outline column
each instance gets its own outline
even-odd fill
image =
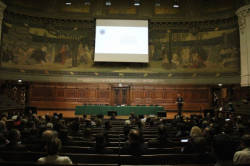
[[[236,11],[236,15],[238,16],[238,20],[240,35],[240,47],[241,71],[241,86],[250,86],[250,4],[248,5],[246,5],[240,8]]]
[[[1,0],[0,2],[0,39],[1,39],[2,31],[2,22],[5,8],[7,7]],[[2,41],[3,40],[1,40],[1,41]]]

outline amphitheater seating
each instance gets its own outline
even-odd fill
[[[88,165],[96,166],[107,165],[113,166],[120,165],[158,165],[173,166],[171,165],[180,166],[210,166],[214,165],[215,161],[214,157],[209,154],[200,155],[196,154],[181,154],[181,148],[184,143],[180,143],[180,138],[176,137],[176,128],[174,127],[168,130],[168,134],[175,143],[175,147],[159,148],[148,148],[147,154],[141,156],[123,155],[119,153],[121,148],[125,142],[123,128],[124,121],[120,121],[114,120],[112,123],[112,128],[107,132],[109,141],[107,148],[112,150],[113,154],[96,154],[92,151],[95,144],[94,140],[90,142],[89,141],[83,140],[82,136],[85,130],[80,130],[78,134],[74,135],[70,135],[72,140],[63,145],[60,155],[69,156],[74,164],[75,165],[81,165],[79,166]],[[40,164],[36,164],[37,159],[41,157],[47,155],[43,152],[38,152],[30,151],[28,152],[0,152],[0,157],[6,161],[0,161],[0,165],[7,166],[22,166],[20,165],[35,166]],[[144,139],[146,142],[150,140],[158,137],[157,131],[157,127],[152,127],[146,126],[143,133]],[[93,137],[98,133],[99,133],[105,130],[102,128],[92,128],[92,133]]]
[[[34,162],[8,162],[0,161],[0,165],[7,166],[41,166],[41,164],[38,164]],[[71,165],[68,165],[69,166],[122,166],[124,165],[114,164],[75,164]],[[213,164],[182,164],[180,165],[161,165],[164,166],[213,166]],[[63,166],[61,165],[56,165],[46,164],[46,166]],[[64,166],[68,166],[66,165],[64,165]],[[130,166],[132,166],[131,164]],[[156,166],[155,164],[154,166]]]
[[[91,164],[118,164],[116,163],[123,165],[148,165],[152,164],[156,165],[177,164],[190,164],[194,163],[201,164],[211,164],[215,162],[213,158],[209,154],[201,155],[203,156],[196,154],[161,154],[149,155],[135,156],[129,155],[107,154],[92,154],[72,153],[62,153],[61,155],[69,156],[71,159],[73,163],[77,163],[84,164],[82,163]],[[38,158],[39,158],[46,155],[44,153],[36,152],[2,152],[0,153],[3,159],[7,161],[36,162]]]

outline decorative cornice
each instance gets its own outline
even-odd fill
[[[103,83],[117,83],[121,82],[124,83],[128,83],[161,84],[167,83],[172,84],[183,84],[187,83],[194,84],[216,84],[221,83],[226,84],[230,84],[234,83],[239,84],[240,82],[240,72],[216,73],[195,73],[197,74],[191,73],[147,73],[146,77],[144,73],[132,73],[104,72],[100,72],[97,74],[94,72],[81,72],[59,71],[49,71],[45,72],[41,70],[26,70],[14,69],[0,68],[0,73],[1,77],[0,79],[9,80],[16,80],[21,78],[26,81],[57,82],[79,82],[92,83],[96,82]],[[171,74],[171,77],[168,76]]]
[[[236,11],[236,15],[240,18],[238,20],[239,28],[241,33],[244,34],[245,29],[247,25],[246,24],[246,17],[249,17],[250,15],[250,5],[246,5],[240,8]]]

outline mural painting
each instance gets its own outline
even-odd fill
[[[79,22],[72,24],[67,23],[55,24],[46,24],[34,21],[31,23],[23,23],[12,21],[5,21],[3,25],[3,40],[1,62],[1,67],[10,68],[37,70],[72,71],[101,72],[144,72],[153,73],[176,72],[185,73],[189,72],[193,73],[206,72],[238,72],[240,61],[237,29],[218,30],[201,32],[189,32],[185,29],[181,32],[151,30],[149,38],[149,64],[140,68],[130,65],[120,67],[115,65],[98,65],[97,67],[93,61],[94,57],[94,22]]]
[[[83,65],[84,66],[93,64],[93,52],[92,43],[86,41],[90,41],[88,36],[89,34],[88,30],[85,29],[79,30],[77,28],[73,29],[74,33],[61,30],[49,29],[35,27],[25,26],[19,26],[6,23],[4,25],[2,59],[2,66],[5,67],[17,68],[28,69],[54,69],[52,70],[61,69],[65,69],[79,66]]]
[[[226,72],[239,71],[240,59],[238,40],[237,33],[237,29],[226,30],[205,32],[200,32],[193,34],[188,32],[178,33],[172,33],[166,32],[163,38],[154,38],[151,40],[150,51],[150,59],[157,62],[166,70],[174,72],[175,71],[183,72],[187,71],[198,72]],[[159,35],[156,34],[156,36],[161,36]]]

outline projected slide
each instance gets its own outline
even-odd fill
[[[148,21],[142,20],[96,20],[96,27],[95,50],[95,56],[94,61],[97,62],[137,62],[148,63]]]

